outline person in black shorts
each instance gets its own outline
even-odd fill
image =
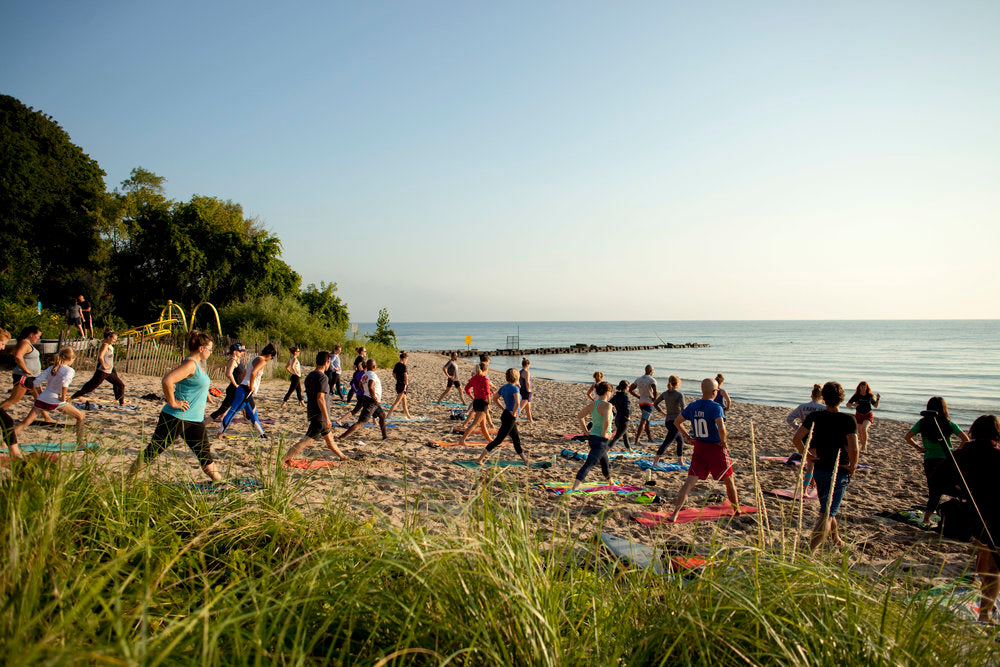
[[[414,419],[408,410],[407,394],[408,386],[408,372],[406,363],[408,359],[408,355],[405,351],[401,351],[399,355],[399,361],[394,366],[392,371],[395,381],[395,389],[397,396],[387,413],[386,418],[390,417],[395,409],[401,403],[407,419]]]
[[[376,372],[377,366],[375,359],[368,359],[366,365],[367,369],[361,381],[362,394],[360,399],[361,411],[357,422],[350,426],[338,439],[345,439],[367,422],[374,418],[378,419],[383,441],[388,438],[385,423],[385,413],[380,404],[382,393],[381,382]]]
[[[78,300],[81,310],[81,314],[82,326],[88,338],[94,338],[92,311],[92,307],[89,301],[87,301],[83,295],[79,295]]]
[[[291,461],[311,442],[322,438],[330,450],[341,460],[349,459],[336,445],[331,430],[331,425],[327,403],[327,397],[330,392],[329,380],[326,374],[330,363],[330,351],[319,351],[315,359],[315,369],[308,374],[304,382],[306,396],[307,418],[308,423],[306,435],[285,453],[285,465],[289,465]]]
[[[457,362],[458,356],[458,352],[451,352],[449,361],[443,366],[443,371],[447,378],[447,383],[446,388],[438,398],[437,402],[439,405],[453,387],[456,389],[461,403],[465,406],[464,398],[462,394],[462,385],[458,378],[458,366]]]

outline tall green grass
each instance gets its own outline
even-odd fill
[[[592,540],[593,524],[575,521],[571,501],[563,503],[557,530],[542,530],[532,518],[530,493],[487,478],[467,505],[441,523],[411,511],[402,525],[358,518],[334,497],[326,508],[303,513],[296,502],[309,480],[260,462],[267,490],[252,494],[203,495],[150,479],[130,485],[102,471],[96,460],[78,467],[31,463],[0,479],[0,532],[5,558],[0,577],[0,659],[9,664],[313,664],[331,662],[371,664],[879,664],[976,664],[994,661],[986,633],[922,602],[903,604],[889,586],[856,578],[842,560],[819,561],[748,547],[715,550],[715,565],[699,576],[668,577],[622,568],[602,557]],[[344,484],[355,474],[343,468]]]

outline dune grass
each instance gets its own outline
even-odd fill
[[[905,602],[887,585],[855,577],[841,560],[819,561],[750,546],[717,550],[713,566],[699,576],[659,576],[647,571],[625,570],[605,558],[567,509],[555,532],[540,530],[530,517],[531,492],[483,484],[448,529],[429,530],[419,514],[411,513],[404,526],[356,518],[336,504],[304,516],[295,506],[303,485],[280,471],[265,479],[266,490],[250,494],[203,494],[151,480],[128,485],[104,474],[94,461],[75,467],[31,462],[0,479],[0,535],[5,553],[0,580],[0,655],[7,664],[317,664],[321,663],[594,665],[599,664],[946,664],[991,662],[990,633],[936,608],[933,599]]]

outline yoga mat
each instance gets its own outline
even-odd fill
[[[387,418],[386,422],[398,422],[402,424],[409,423],[424,423],[437,421],[430,417],[422,416],[410,418],[402,417],[394,417],[396,416]]]
[[[580,442],[587,442],[588,438],[587,434],[575,434],[563,433],[559,435],[563,436],[562,437]]]
[[[263,424],[275,424],[276,420],[272,418],[268,418],[264,419],[263,418],[259,420]],[[231,423],[252,423],[245,419],[241,417],[242,418],[237,418],[233,419]]]
[[[714,521],[724,518],[733,516],[733,507],[728,503],[720,505],[712,505],[700,508],[682,509],[675,523]],[[638,515],[633,515],[633,519],[645,526],[655,526],[665,523],[670,523],[669,516],[673,513],[657,512],[644,512]],[[743,513],[757,513],[757,509],[750,506],[740,506]]]
[[[237,435],[223,434],[221,438],[232,441],[247,441],[251,439],[250,436]]]
[[[49,453],[34,453],[30,456],[26,457],[28,460],[47,459],[52,462],[56,462],[58,458],[55,454]],[[0,463],[9,464],[11,459],[6,455],[0,455]]]
[[[643,490],[642,487],[627,485],[619,485],[614,483],[611,485],[583,486],[575,491],[569,491],[573,484],[549,483],[540,483],[536,485],[543,490],[557,495],[570,494],[604,494],[608,493],[629,494],[639,493]]]
[[[665,472],[685,471],[689,469],[689,464],[678,464],[674,462],[661,462],[655,465],[648,461],[644,460],[639,460],[634,463],[643,470],[649,470]]]
[[[464,408],[469,407],[470,404],[463,404],[458,402],[442,401],[441,403],[431,402],[424,403],[427,405],[443,407],[449,407]]]
[[[797,499],[796,490],[795,488],[784,488],[782,489],[776,489],[765,491],[765,493],[781,498],[790,500]],[[811,486],[808,490],[805,497],[805,501],[814,501],[818,500],[818,493],[815,486]]]
[[[340,427],[350,427],[353,423],[331,422],[331,426]],[[369,428],[378,428],[378,424],[367,423],[362,427]],[[399,428],[398,424],[386,424],[386,429]]]
[[[436,440],[438,441],[430,441],[426,444],[431,447],[440,447],[459,446],[459,443],[450,441]],[[471,440],[467,440],[464,446],[472,447],[473,446],[484,446],[489,443],[485,441]]]
[[[494,467],[504,468],[511,467],[525,467],[524,462],[519,460],[489,460],[484,464],[480,464],[473,460],[454,460],[453,463],[464,468],[474,469]],[[533,463],[529,466],[534,469],[552,468],[552,461],[542,461]]]
[[[79,449],[75,442],[68,443],[42,442],[40,443],[23,443],[18,445],[23,453],[34,452],[44,452],[48,453],[69,452],[91,450],[95,450],[99,447],[97,442],[86,442],[83,447]],[[0,451],[7,452],[7,448],[2,448]]]
[[[614,460],[620,458],[636,458],[651,457],[652,453],[642,452],[615,451],[607,453],[609,460]],[[588,454],[584,452],[578,452],[574,450],[564,449],[559,454],[565,458],[579,460],[581,461],[586,460]]]
[[[286,461],[285,465],[288,467],[300,469],[317,469],[335,467],[341,465],[342,461],[338,461],[325,459],[294,459]]]
[[[924,509],[915,508],[906,510],[896,511],[887,510],[877,513],[875,517],[885,518],[912,526],[918,528],[928,530],[936,530],[940,520],[939,515],[935,513],[930,516],[930,525],[925,527],[922,522]]]
[[[224,396],[224,392],[217,388],[214,387],[210,388],[209,393],[214,397],[220,397]]]
[[[800,464],[800,461],[796,461],[789,464],[787,459],[790,457],[782,456],[758,456],[758,460],[762,462],[773,463],[780,463],[797,466]],[[872,467],[866,464],[858,464],[857,469],[860,470],[870,470]]]
[[[605,533],[600,533],[601,544],[617,558],[640,569],[652,568],[655,573],[662,575],[666,573],[663,563],[661,550],[630,540]]]
[[[94,411],[111,410],[120,412],[137,413],[138,407],[130,404],[120,405],[116,403],[103,403],[91,401],[74,401],[73,406],[81,410],[88,411]],[[88,403],[90,407],[87,407]]]
[[[168,483],[169,485],[199,493],[214,494],[229,492],[250,492],[263,489],[263,484],[258,480],[251,478],[238,478],[217,482],[210,481],[202,482],[190,482]]]

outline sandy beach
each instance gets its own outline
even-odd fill
[[[483,447],[430,447],[429,441],[458,441],[450,429],[461,422],[449,420],[450,407],[432,405],[444,388],[443,356],[432,353],[410,353],[410,414],[433,419],[425,422],[394,422],[383,442],[377,428],[364,428],[341,446],[353,460],[331,468],[312,470],[286,469],[286,474],[301,483],[300,503],[304,512],[326,512],[339,506],[363,520],[398,524],[420,522],[431,530],[464,519],[464,508],[477,498],[485,484],[494,488],[500,503],[518,494],[526,500],[541,534],[559,528],[588,538],[603,521],[605,531],[650,544],[708,545],[713,542],[734,546],[759,543],[759,515],[748,515],[714,523],[665,524],[648,529],[631,518],[643,511],[667,511],[686,473],[655,473],[656,489],[666,505],[639,505],[632,496],[619,494],[558,496],[536,486],[541,482],[570,482],[581,463],[558,455],[565,448],[587,451],[586,445],[566,439],[562,434],[577,432],[574,415],[586,402],[586,385],[534,379],[533,407],[535,424],[517,423],[530,459],[553,462],[552,468],[466,469],[452,461],[477,458]],[[908,509],[925,503],[925,484],[919,455],[902,441],[909,424],[878,419],[871,430],[868,453],[861,460],[872,469],[859,472],[851,483],[840,513],[841,531],[849,546],[849,564],[858,571],[931,579],[959,574],[971,565],[971,546],[876,516],[879,511]],[[271,477],[283,451],[302,436],[306,428],[305,409],[293,401],[280,406],[288,382],[275,379],[262,384],[257,406],[271,440],[257,438],[213,440],[212,450],[225,477]],[[109,477],[120,477],[153,431],[163,401],[138,398],[149,393],[161,395],[159,378],[124,374],[129,402],[138,406],[138,412],[87,411],[88,439],[101,445],[96,453]],[[785,408],[736,403],[727,417],[730,450],[742,505],[756,505],[753,467],[754,446],[758,456],[787,456],[791,451],[792,431],[785,422]],[[805,504],[802,532],[798,532],[797,503],[764,495],[769,542],[789,544],[796,533],[804,540],[819,511],[817,502]],[[156,480],[204,480],[191,451],[179,440],[150,467],[148,474]],[[759,491],[794,486],[797,467],[761,462],[756,466]],[[612,475],[617,482],[642,486],[648,476],[631,459],[612,460]],[[726,497],[721,483],[706,480],[689,496],[688,507],[717,503]],[[32,426],[22,434],[22,443],[73,439],[70,432]],[[391,371],[379,369],[385,404],[395,399]],[[334,458],[319,441],[304,451],[303,457]],[[104,383],[88,399],[112,403],[111,386]],[[492,459],[516,459],[509,441],[493,453]],[[251,426],[238,420],[230,428],[231,435],[250,436]],[[15,420],[23,416],[30,405],[25,399],[11,411]],[[503,369],[491,369],[490,377],[495,387],[503,383]],[[460,360],[460,378],[467,379],[473,366],[469,361]],[[336,399],[330,411],[334,420],[347,409]],[[698,397],[697,387],[681,386],[688,401]],[[653,437],[664,437],[662,418],[653,425]],[[90,375],[81,371],[72,385],[76,390]],[[80,452],[61,455],[74,461],[92,455]],[[657,369],[661,389],[670,369]],[[659,445],[643,441],[640,448],[651,453]],[[592,472],[588,482],[601,483],[599,468]],[[493,419],[499,424],[499,413],[493,405]],[[633,422],[639,416],[633,399]],[[445,400],[458,400],[453,390]],[[312,367],[303,362],[304,376]]]

